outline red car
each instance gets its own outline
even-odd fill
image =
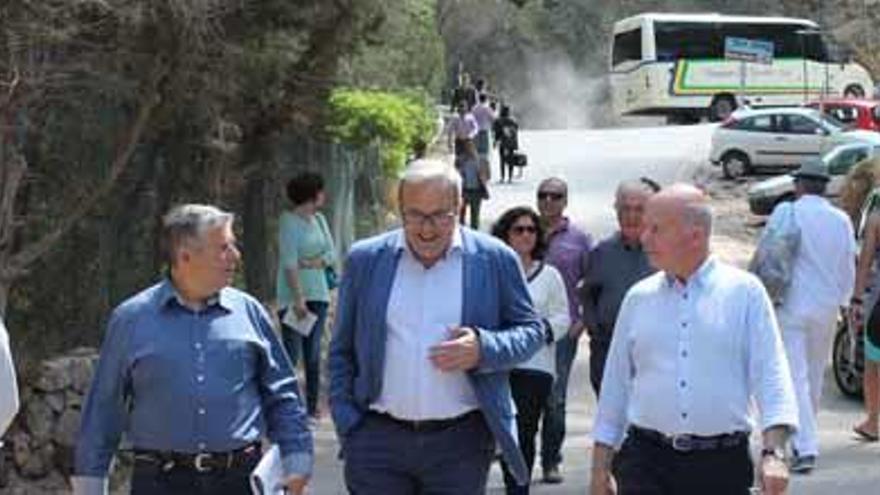
[[[833,99],[826,99],[822,101],[814,101],[807,104],[807,107],[815,109],[822,107],[824,113],[853,128],[862,129],[880,132],[880,100],[847,98],[837,98]]]

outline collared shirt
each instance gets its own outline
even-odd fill
[[[402,252],[395,276],[386,313],[388,332],[385,347],[384,369],[381,394],[370,408],[407,420],[445,419],[455,417],[480,407],[465,372],[445,372],[437,369],[429,359],[429,348],[449,339],[449,329],[460,325],[462,317],[463,269],[461,232],[456,228],[451,245],[445,256],[427,269],[416,259],[406,243],[402,231],[396,247]]]
[[[474,117],[472,113],[468,112],[463,115],[457,115],[453,116],[450,125],[450,132],[455,139],[473,139],[477,134],[479,129],[479,125]]]
[[[684,284],[661,271],[637,283],[625,297],[614,333],[603,380],[594,434],[597,443],[619,447],[628,423],[656,430],[668,435],[677,434],[715,435],[737,431],[751,431],[754,426],[750,405],[755,399],[761,413],[762,430],[778,425],[797,426],[798,411],[789,370],[771,303],[760,281],[751,274],[709,258]]]
[[[795,259],[791,283],[780,310],[780,321],[792,318],[818,318],[827,321],[827,315],[836,313],[841,306],[848,306],[854,287],[857,248],[852,225],[848,216],[824,198],[816,195],[805,195],[793,203],[795,218],[801,233],[799,246]],[[775,215],[768,222],[775,221]]]
[[[287,282],[285,267],[298,268],[300,289],[306,301],[330,302],[330,292],[327,284],[325,270],[321,268],[303,268],[298,265],[300,259],[320,257],[329,265],[333,266],[336,262],[335,247],[325,217],[319,211],[308,220],[292,212],[283,212],[279,219],[279,266],[276,278],[276,294],[279,306],[286,306],[294,302],[292,291]]]
[[[19,401],[16,377],[14,365],[11,354],[9,340],[7,331],[2,319],[0,317],[0,437],[4,434],[17,413],[19,408]]]
[[[479,103],[473,108],[472,113],[478,124],[480,131],[491,131],[493,123],[495,119],[495,113],[488,104]]]
[[[558,269],[564,279],[568,299],[571,322],[581,321],[581,314],[577,292],[577,288],[583,277],[584,257],[588,255],[591,248],[591,240],[589,236],[572,224],[568,218],[564,217],[559,226],[550,236],[548,249],[546,255],[546,261]]]
[[[609,343],[620,306],[627,291],[638,281],[652,274],[656,271],[651,265],[647,256],[639,244],[627,245],[618,232],[598,244],[590,253],[587,260],[582,291],[583,311],[583,320],[590,334],[591,339]]]
[[[188,453],[229,451],[243,447],[266,436],[280,447],[285,475],[310,474],[312,463],[312,437],[307,425],[305,411],[298,396],[296,379],[264,308],[251,296],[232,288],[224,288],[203,310],[195,311],[183,305],[170,280],[165,280],[143,291],[121,304],[111,316],[98,364],[85,406],[76,449],[74,493],[106,493],[106,473],[123,431],[135,449]]]

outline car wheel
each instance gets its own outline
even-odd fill
[[[709,120],[712,122],[717,122],[726,120],[733,112],[737,107],[734,98],[728,95],[724,95],[720,96],[716,96],[713,100],[709,108]]]
[[[778,198],[775,203],[774,202],[773,209],[774,209],[779,205],[783,203],[794,201],[796,198],[794,194],[792,193],[786,193]]]
[[[835,382],[843,395],[853,398],[861,398],[863,393],[862,375],[864,370],[863,351],[863,342],[859,338],[853,351],[852,346],[852,337],[847,328],[846,318],[840,319],[834,341],[832,357],[832,365]]]
[[[851,84],[845,88],[843,95],[847,98],[864,98],[866,94],[864,88],[857,84]]]
[[[747,174],[750,170],[750,162],[748,157],[742,152],[736,151],[732,151],[727,153],[722,157],[721,162],[723,174],[726,179],[737,179]]]

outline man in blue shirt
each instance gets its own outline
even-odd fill
[[[293,373],[268,316],[260,303],[245,293],[229,287],[240,259],[232,229],[233,215],[206,205],[183,205],[172,210],[163,220],[164,251],[170,266],[170,277],[124,301],[112,314],[85,407],[76,449],[73,483],[74,494],[107,494],[107,473],[123,432],[136,453],[131,494],[191,495],[196,494],[250,494],[248,476],[261,457],[260,441],[265,435],[280,448],[285,487],[293,494],[302,494],[313,464],[312,440]]]

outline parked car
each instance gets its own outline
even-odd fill
[[[807,108],[772,108],[755,110],[745,109],[736,111],[713,132],[710,159],[712,163],[721,167],[726,178],[740,177],[759,167],[770,167],[788,169],[798,166],[806,157],[820,155],[840,143],[870,139],[878,133],[862,130],[847,130],[845,125],[815,110]]]
[[[828,173],[832,177],[825,194],[830,197],[835,197],[839,195],[846,174],[852,166],[863,160],[880,154],[880,133],[875,133],[876,137],[870,140],[842,144],[833,148],[825,154],[821,158],[828,168]],[[752,185],[749,189],[747,195],[750,211],[757,215],[769,215],[775,206],[781,202],[792,200],[795,194],[794,179],[789,175],[782,175],[770,178]]]
[[[832,349],[832,370],[837,386],[844,395],[854,398],[861,398],[863,394],[864,352],[864,342],[861,334],[857,334],[849,328],[849,320],[842,315],[839,319]],[[868,216],[880,206],[880,189],[874,189],[867,197],[861,209],[860,220],[856,233],[858,241],[862,239]]]
[[[836,98],[810,102],[805,106],[820,111],[853,129],[862,129],[876,132],[880,131],[880,100],[851,98]]]

